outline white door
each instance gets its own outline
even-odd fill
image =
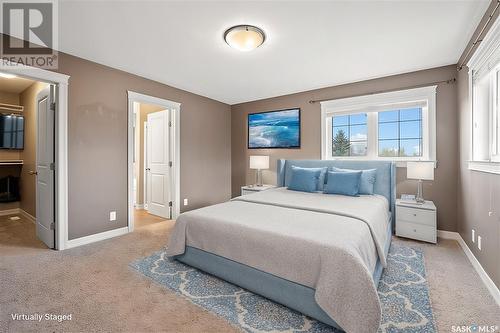
[[[55,248],[55,230],[54,171],[54,129],[55,111],[53,106],[54,96],[54,86],[51,85],[42,91],[37,95],[37,127],[36,160],[36,229],[37,237],[45,243],[50,248]]]
[[[170,169],[169,164],[170,160],[169,147],[169,114],[167,110],[147,114],[147,151],[146,155],[147,159],[146,167],[147,209],[149,213],[166,218],[170,218],[170,204],[171,200],[170,181]]]

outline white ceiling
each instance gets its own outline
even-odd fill
[[[490,1],[469,1],[292,1],[216,2],[166,1],[162,2],[128,1],[62,1],[59,7],[60,18],[59,25],[60,49],[65,52],[230,104],[254,100],[389,75],[456,63]],[[243,53],[228,47],[221,38],[225,29],[236,24],[252,24],[260,27],[268,34],[265,44],[253,52]]]

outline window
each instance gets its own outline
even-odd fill
[[[340,116],[334,116],[332,120],[332,156],[366,156],[367,152],[367,116],[366,112],[361,114],[357,114]]]
[[[378,113],[378,157],[418,157],[422,156],[422,108],[411,108],[407,109],[384,111]]]
[[[496,21],[468,63],[472,103],[472,140],[471,161],[468,168],[489,172],[500,173],[500,165],[495,166],[500,160],[500,25],[500,21]]]
[[[321,102],[322,114],[322,159],[364,159],[405,161],[410,160],[420,160],[435,161],[436,157],[435,138],[435,102],[436,86],[427,87],[363,96]]]

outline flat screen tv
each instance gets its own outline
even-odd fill
[[[255,149],[290,148],[300,148],[300,108],[273,111],[258,113],[253,113],[248,115],[248,149]]]
[[[24,149],[24,117],[20,115],[0,114],[0,149]]]

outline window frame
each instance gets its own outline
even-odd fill
[[[500,71],[500,20],[496,20],[488,32],[475,52],[467,63],[469,84],[469,96],[468,107],[471,111],[469,116],[470,124],[470,143],[468,167],[471,170],[500,174],[500,92],[498,88]],[[487,99],[488,110],[476,111],[478,101],[476,98],[475,90],[486,77],[489,81],[489,94],[488,98],[483,100],[483,104]],[[478,119],[486,127],[481,130],[489,133],[484,137],[475,132]]]
[[[436,97],[437,85],[366,95],[344,98],[326,101],[321,102],[321,158],[325,160],[370,160],[397,161],[399,166],[405,166],[407,161],[431,161],[436,162]],[[422,106],[422,156],[412,157],[413,156],[401,157],[384,157],[378,156],[378,112],[413,107],[417,105]],[[358,114],[361,113],[367,113],[367,155],[363,156],[333,156],[332,151],[332,117],[343,115]]]

